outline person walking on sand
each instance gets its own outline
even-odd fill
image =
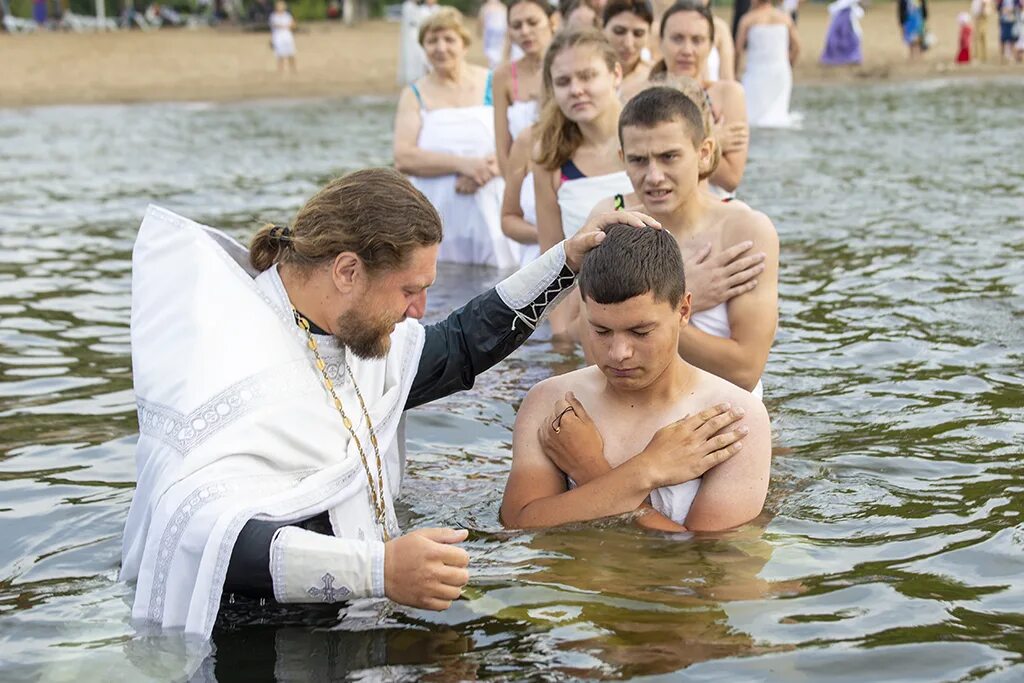
[[[908,45],[910,61],[915,61],[921,54],[925,46],[925,22],[927,18],[927,7],[926,0],[899,0],[898,4],[900,25],[902,26],[904,41]]]
[[[992,5],[992,0],[972,0],[971,9],[971,13],[973,22],[972,45],[972,51],[975,59],[985,63],[987,62],[987,23],[991,15]]]
[[[958,52],[955,59],[956,64],[968,64],[972,61],[970,53],[972,38],[972,27],[970,15],[966,12],[960,12],[957,18],[959,30]]]
[[[819,61],[824,65],[858,65],[863,62],[862,43],[862,35],[860,20],[865,13],[858,0],[836,0],[827,7],[831,17],[826,36],[825,45]]]
[[[296,49],[293,31],[295,29],[296,23],[284,0],[278,0],[275,5],[275,11],[269,16],[269,23],[271,31],[271,43],[277,59],[278,71],[283,73],[286,63],[293,73],[297,70],[295,57]]]

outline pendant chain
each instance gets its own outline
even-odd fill
[[[352,383],[368,428],[369,438],[375,454],[377,473],[377,483],[375,487],[373,477],[365,451],[351,421],[345,411],[342,403],[335,390],[334,385],[326,371],[326,365],[319,352],[318,345],[312,334],[308,320],[293,308],[293,313],[297,324],[306,334],[308,347],[314,355],[317,368],[321,373],[326,387],[343,422],[358,450],[366,476],[372,504],[385,541],[390,540],[387,529],[382,460],[375,431],[363,397],[346,358],[344,362],[345,370]]]

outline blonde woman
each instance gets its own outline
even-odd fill
[[[460,13],[453,8],[443,7],[421,23],[419,38],[431,67],[431,72],[403,90],[399,102],[394,131],[394,163],[434,205],[441,217],[444,233],[438,260],[444,262],[481,264],[505,268],[519,263],[516,248],[501,232],[500,213],[503,184],[495,157],[494,128],[490,71],[466,62],[466,56],[471,40]]]
[[[535,184],[538,235],[541,253],[581,228],[597,202],[612,194],[629,191],[630,186],[619,155],[617,126],[621,105],[617,95],[622,79],[617,53],[601,31],[590,28],[559,33],[550,46],[544,60],[545,101],[539,122],[534,131],[535,151],[531,167]],[[568,322],[573,316],[571,307],[561,306],[553,312],[551,319],[552,333],[557,336],[566,335]]]

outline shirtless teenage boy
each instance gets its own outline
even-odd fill
[[[642,510],[641,525],[669,531],[726,529],[748,522],[760,513],[767,491],[771,459],[769,420],[762,402],[747,391],[685,362],[677,352],[679,336],[690,315],[690,294],[685,292],[682,257],[674,236],[663,230],[612,226],[602,246],[586,257],[578,279],[583,303],[583,344],[595,365],[543,381],[530,390],[516,417],[513,445],[513,462],[501,509],[501,521],[510,528],[544,527]]]

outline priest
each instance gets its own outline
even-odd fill
[[[404,473],[404,411],[472,386],[476,376],[508,355],[532,333],[546,311],[571,289],[584,252],[601,242],[603,225],[624,221],[641,227],[652,219],[622,212],[603,217],[437,324],[420,325],[443,231],[437,213],[427,200],[396,171],[371,168],[332,181],[307,202],[288,226],[264,226],[246,249],[221,232],[156,207],[149,207],[133,252],[131,332],[133,372],[140,430],[136,459],[137,486],[124,533],[121,579],[135,582],[134,620],[209,638],[225,592],[287,602],[338,602],[361,597],[386,597],[406,605],[439,610],[450,605],[468,579],[468,554],[456,545],[467,536],[462,530],[426,529],[402,534],[393,511]]]

